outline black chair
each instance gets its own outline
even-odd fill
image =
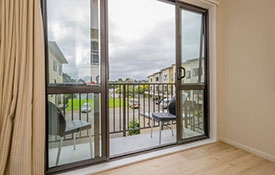
[[[163,122],[170,122],[170,127],[172,134],[173,137],[174,135],[174,134],[172,126],[172,123],[175,119],[176,121],[176,97],[173,97],[169,104],[168,105],[168,111],[166,112],[153,112],[151,115],[152,121],[158,121],[159,123],[159,146],[161,143],[161,131],[163,124]],[[182,105],[184,104],[187,98],[188,94],[184,92],[183,94],[182,92]],[[152,139],[153,125],[153,124],[151,124],[151,137]]]
[[[66,121],[64,116],[62,112],[58,109],[58,107],[51,102],[48,102],[48,134],[51,135],[60,136],[60,140],[58,152],[56,162],[56,166],[58,165],[62,146],[65,135],[72,134],[73,134],[74,142],[74,151],[76,148],[76,133],[82,130],[91,129],[91,123],[89,123],[85,121],[78,120],[74,120]],[[90,148],[91,158],[93,154],[92,140],[91,135],[91,130],[89,135],[90,143]]]

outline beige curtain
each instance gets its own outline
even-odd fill
[[[44,46],[42,20],[40,4],[40,0],[0,0],[0,91],[0,175],[29,175],[44,174],[44,150],[45,128],[44,124],[45,116],[45,82],[44,59]]]

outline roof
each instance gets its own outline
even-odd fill
[[[49,51],[53,53],[56,57],[56,58],[59,62],[63,64],[68,63],[68,62],[60,49],[56,43],[57,42],[52,41],[48,41],[48,45]]]
[[[173,68],[172,64],[171,66],[161,69],[161,71],[162,71]]]

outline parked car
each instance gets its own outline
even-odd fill
[[[90,103],[84,103],[81,108],[81,112],[84,113],[91,112],[91,107]]]
[[[137,100],[130,99],[129,102],[129,107],[133,109],[138,109],[140,106],[139,101]]]
[[[171,100],[167,98],[163,98],[159,104],[161,108],[162,107],[164,109],[166,109],[167,108],[170,101]]]

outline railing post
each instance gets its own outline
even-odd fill
[[[126,134],[126,86],[127,85],[123,84],[123,135],[125,138]]]

